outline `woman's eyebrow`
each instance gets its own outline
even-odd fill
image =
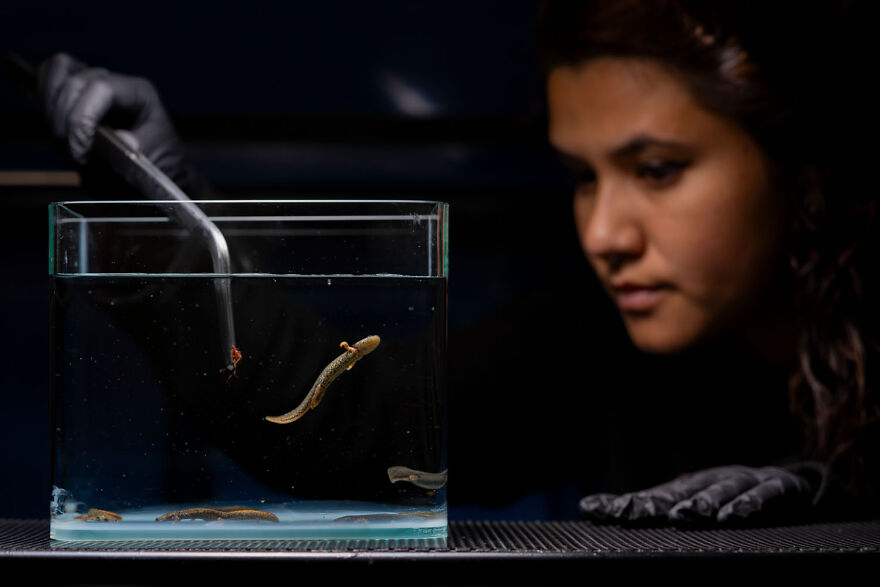
[[[680,150],[685,150],[691,148],[684,143],[663,139],[649,135],[643,134],[635,136],[618,147],[614,148],[610,154],[610,158],[618,160],[630,158],[652,147]],[[563,165],[572,170],[580,170],[586,167],[590,167],[589,163],[580,157],[564,151],[554,146],[554,150],[557,154]]]
[[[614,149],[611,154],[614,159],[621,159],[631,157],[638,154],[650,147],[659,147],[677,149],[683,149],[687,148],[686,144],[662,139],[648,135],[637,135],[622,145]]]

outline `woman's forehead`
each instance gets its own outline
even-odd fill
[[[560,150],[573,153],[585,150],[603,153],[615,150],[639,136],[649,136],[672,142],[706,141],[717,129],[719,117],[699,106],[682,80],[656,61],[642,58],[602,57],[578,65],[558,67],[552,70],[548,78],[548,94],[550,134],[551,142]]]

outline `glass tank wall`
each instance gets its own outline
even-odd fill
[[[50,206],[50,239],[52,431],[51,537],[66,540],[197,539],[409,539],[446,537],[446,436],[447,205],[434,202],[370,201],[206,201],[198,202],[65,202]]]

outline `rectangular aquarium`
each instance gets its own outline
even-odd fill
[[[447,204],[435,202],[379,201],[149,201],[141,202],[63,202],[50,205],[51,387],[52,451],[51,538],[62,540],[216,539],[445,539],[447,535],[446,460]]]

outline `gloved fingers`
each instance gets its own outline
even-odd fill
[[[154,117],[160,113],[164,116],[157,92],[151,82],[145,78],[112,73],[103,80],[112,89],[113,107],[131,116],[131,125],[133,129],[147,121],[151,116]]]
[[[38,88],[42,106],[47,119],[51,119],[60,89],[70,76],[84,70],[88,66],[65,53],[58,53],[45,60],[40,66],[38,72]]]
[[[760,514],[764,517],[770,517],[789,511],[795,511],[809,507],[812,500],[811,489],[808,483],[803,478],[783,470],[769,467],[760,470],[763,478],[760,482],[723,506],[718,512],[717,518],[719,522],[732,521],[736,519],[744,520]]]
[[[111,73],[102,68],[91,68],[67,54],[58,53],[41,65],[39,75],[40,91],[43,105],[52,134],[67,142],[70,153],[78,163],[84,164],[92,145],[95,129],[108,114],[121,118],[123,127],[133,130],[152,118],[168,125],[156,91],[149,80]]]
[[[624,494],[618,497],[609,505],[608,510],[610,516],[619,520],[633,521],[664,516],[671,504],[667,500],[665,494],[657,494],[646,491]]]
[[[159,101],[151,84],[144,79],[109,73],[102,70],[87,70],[70,78],[70,85],[84,81],[84,85],[67,115],[67,136],[71,153],[78,162],[85,163],[92,146],[97,126],[112,112],[122,114],[124,119],[123,125],[134,130],[147,118],[147,114]],[[131,147],[140,148],[136,135],[130,134],[131,139],[136,139]]]
[[[597,521],[603,521],[609,518],[610,505],[617,496],[616,494],[602,493],[586,496],[580,500],[579,505],[580,512],[585,516]]]
[[[691,497],[724,479],[736,475],[742,474],[747,469],[737,466],[728,466],[708,469],[684,475],[665,483],[638,493],[650,495],[669,504],[669,508],[678,503]]]
[[[645,519],[666,517],[671,509],[678,503],[712,484],[718,477],[717,471],[711,469],[681,477],[645,490],[620,495],[600,494],[585,497],[581,501],[581,513],[597,521],[612,520],[632,521]]]
[[[676,503],[669,492],[658,486],[658,488],[619,495],[601,494],[597,496],[589,496],[581,501],[581,511],[586,515],[598,521],[610,520],[627,521],[648,520],[654,518],[662,518],[666,516],[670,508]]]
[[[165,110],[155,86],[147,78],[117,75],[113,75],[104,81],[112,87],[113,103],[111,125],[123,131],[128,130],[136,143],[131,146],[142,151],[151,161],[166,173],[183,165],[183,153],[175,130]]]
[[[716,515],[723,506],[755,486],[759,483],[758,478],[749,471],[736,468],[729,471],[728,475],[696,493],[690,497],[679,502],[669,510],[669,520],[676,522],[692,522],[705,521],[716,517]]]
[[[716,519],[720,522],[749,519],[761,512],[767,513],[768,503],[783,496],[784,492],[780,483],[774,480],[768,480],[759,484],[751,490],[744,493],[723,506],[718,512]]]
[[[646,494],[629,493],[621,495],[605,494],[590,495],[580,501],[580,511],[585,517],[598,522],[649,522],[656,519],[665,518],[670,504]]]
[[[59,137],[66,136],[69,114],[82,91],[91,80],[107,74],[106,70],[99,68],[84,68],[72,72],[62,79],[55,80],[57,84],[52,95],[46,97],[45,103],[49,123],[54,134]]]
[[[71,87],[75,84],[83,86],[77,88],[78,92],[75,96],[70,96],[74,101],[66,117],[68,126],[66,134],[70,153],[78,163],[84,164],[92,147],[97,126],[114,104],[113,88],[105,77],[97,76],[90,79],[82,81],[72,78],[70,82]]]
[[[77,125],[75,109],[82,99],[83,95],[88,92],[100,80],[109,75],[106,70],[98,68],[93,68],[80,71],[69,76],[59,88],[54,103],[50,104],[50,114],[49,121],[52,132],[57,137],[70,143],[72,134]],[[84,153],[80,152],[71,153],[78,162],[82,163]]]
[[[597,521],[631,522],[665,518],[672,522],[704,522],[715,521],[722,523],[755,518],[780,520],[792,515],[801,515],[812,507],[813,489],[807,479],[786,469],[774,467],[753,468],[734,465],[704,470],[678,478],[646,490],[618,495],[600,494],[583,497],[580,505],[582,514]]]
[[[39,83],[40,97],[52,134],[64,143],[65,149],[80,166],[84,181],[97,191],[103,190],[108,184],[104,175],[108,171],[100,166],[90,166],[88,160],[98,125],[104,124],[117,130],[117,134],[130,146],[138,150],[183,189],[210,192],[206,184],[186,162],[179,138],[153,84],[147,79],[114,73],[103,69],[90,67],[67,54],[59,53],[46,60],[39,68]]]

